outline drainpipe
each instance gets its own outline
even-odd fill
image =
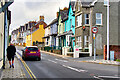
[[[6,57],[5,57],[7,53],[6,49],[7,51],[7,44],[8,34],[8,30],[7,17],[7,10],[5,10],[4,13],[4,46],[3,59],[3,69],[5,69],[5,63]]]
[[[109,60],[109,0],[107,2],[107,60]]]

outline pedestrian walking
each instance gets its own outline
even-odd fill
[[[10,68],[13,67],[14,69],[14,57],[16,54],[15,55],[16,50],[15,46],[12,44],[11,43],[9,47],[8,45],[7,52],[7,57],[9,61],[10,67]],[[11,59],[12,61],[12,66],[11,63]]]

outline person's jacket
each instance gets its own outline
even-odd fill
[[[10,57],[15,55],[16,49],[14,45],[10,45],[9,47],[8,45],[7,52],[7,56],[9,56]]]

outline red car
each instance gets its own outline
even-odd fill
[[[27,48],[26,46],[24,50],[21,51],[23,51],[22,54],[22,59],[25,60],[28,58],[34,58],[38,60],[41,60],[41,55],[40,51],[37,46],[27,46]]]

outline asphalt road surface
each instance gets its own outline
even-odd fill
[[[42,53],[42,57],[41,61],[31,60],[25,61],[25,62],[30,69],[37,79],[43,78],[44,79],[49,78],[50,80],[53,79],[53,80],[56,79],[62,79],[62,80],[66,79],[70,80],[73,79],[73,80],[75,79],[82,80],[86,79],[91,80],[119,80],[118,78],[119,74],[118,75],[119,71],[119,70],[118,66],[109,65],[97,64],[81,62],[78,62],[66,60],[62,58],[54,56],[44,53]],[[21,48],[17,48],[17,52],[19,53],[20,57],[22,53]],[[28,73],[24,67],[23,65],[23,68],[25,72],[27,77],[30,78],[29,74]]]

